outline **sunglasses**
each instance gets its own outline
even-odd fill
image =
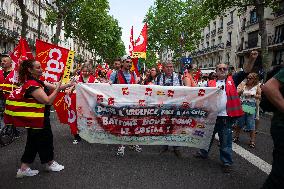
[[[255,78],[248,77],[247,80],[253,80]]]
[[[220,71],[227,71],[229,69],[222,67],[217,69]]]
[[[132,63],[132,61],[124,61],[127,63]]]

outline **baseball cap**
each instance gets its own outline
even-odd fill
[[[131,56],[129,55],[123,55],[125,56],[121,57],[121,61],[124,61],[128,59],[131,59]]]

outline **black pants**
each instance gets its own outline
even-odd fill
[[[48,162],[53,160],[54,158],[54,154],[53,149],[54,151],[53,142],[53,136],[52,132],[51,127],[46,127],[43,129],[27,129],[27,140],[25,150],[23,155],[21,159],[22,163],[24,163],[31,164],[34,160],[38,152],[42,164],[48,163]]]
[[[263,189],[283,189],[284,187],[284,127],[283,123],[281,124],[282,123],[274,124],[272,121],[271,128],[271,134],[273,141],[274,145],[273,156],[272,170],[262,188]]]

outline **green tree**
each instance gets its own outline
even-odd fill
[[[160,56],[161,52],[165,50],[170,49],[174,51],[174,55],[177,59],[181,56],[183,52],[192,50],[196,48],[196,44],[199,42],[201,33],[200,30],[208,24],[209,17],[202,12],[202,5],[200,1],[188,0],[156,0],[154,6],[150,7],[144,21],[148,23],[149,27],[148,34],[149,41],[148,48],[151,51],[157,52]]]
[[[61,29],[65,29],[64,30],[66,34],[65,36],[74,38],[82,44],[85,44],[87,49],[95,49],[95,55],[97,55],[104,59],[108,58],[112,58],[116,56],[120,56],[123,52],[124,45],[121,41],[121,29],[118,24],[118,21],[109,15],[109,4],[107,0],[56,0],[55,3],[58,8],[49,10],[47,20],[49,23],[57,26],[56,31],[57,31],[54,37],[55,41],[59,39]]]

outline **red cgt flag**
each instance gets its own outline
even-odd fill
[[[60,122],[64,124],[68,124],[70,126],[71,132],[72,135],[78,134],[77,122],[76,105],[76,94],[74,93],[69,94],[69,95],[63,92],[59,92],[53,104],[54,107],[56,111]]]
[[[40,79],[54,82],[58,81],[63,74],[63,83],[67,83],[69,80],[69,78],[71,71],[70,71],[73,64],[74,56],[75,52],[68,49],[57,46],[40,40],[36,40],[36,60],[40,62],[43,70],[43,78]]]

